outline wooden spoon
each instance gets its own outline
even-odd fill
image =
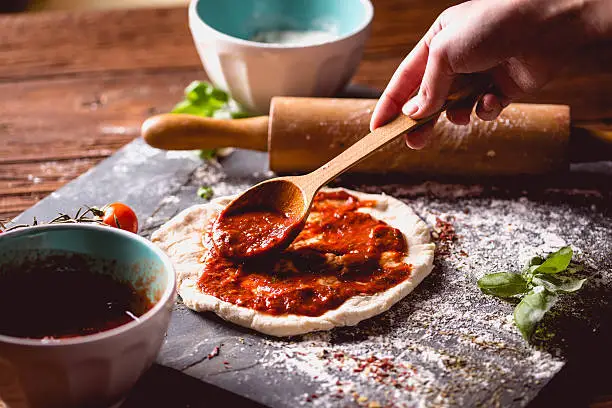
[[[474,101],[484,90],[484,80],[479,79],[471,81],[470,85],[450,95],[445,104],[437,113],[427,118],[416,120],[404,115],[399,116],[389,123],[368,134],[327,163],[307,175],[274,178],[255,185],[233,200],[222,212],[213,226],[213,241],[216,248],[225,256],[240,258],[264,255],[284,249],[294,240],[304,226],[315,196],[319,189],[335,178],[399,136],[418,128],[431,120],[449,107],[469,101]]]

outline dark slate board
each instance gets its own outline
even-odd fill
[[[548,406],[552,401],[575,402],[592,391],[597,378],[609,378],[604,370],[611,360],[606,344],[611,339],[612,307],[609,302],[612,285],[612,162],[590,166],[575,166],[570,173],[553,177],[486,180],[427,180],[414,177],[344,177],[336,184],[368,192],[384,192],[406,201],[431,225],[436,218],[451,219],[460,238],[438,254],[434,271],[414,292],[388,312],[356,326],[289,339],[274,339],[231,325],[210,314],[195,314],[178,302],[158,362],[132,394],[124,406],[205,406],[222,403],[231,406],[253,406],[255,401],[274,407],[317,406],[528,406]],[[204,202],[195,195],[199,185],[212,185],[217,196],[236,193],[270,175],[266,170],[266,155],[238,150],[220,163],[203,163],[194,152],[164,152],[149,147],[141,140],[135,140],[110,158],[22,214],[17,221],[46,220],[59,211],[75,210],[80,206],[123,200],[134,207],[142,222],[141,234],[148,237],[164,221],[193,204]],[[580,294],[567,296],[555,309],[555,317],[544,320],[544,329],[533,347],[525,344],[509,320],[513,305],[481,294],[474,282],[486,272],[517,269],[517,262],[571,243],[590,280]],[[355,370],[356,364],[369,357],[390,358],[397,370],[375,381],[371,373]],[[533,402],[539,391],[565,366],[556,380]],[[220,355],[210,360],[207,355],[220,346]]]

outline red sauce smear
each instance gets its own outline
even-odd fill
[[[68,338],[93,334],[112,329],[132,321],[146,312],[153,306],[146,294],[136,290],[129,283],[117,281],[109,275],[92,272],[92,262],[100,262],[84,256],[67,254],[46,256],[17,265],[4,264],[0,270],[0,334],[24,338]],[[110,261],[103,267],[107,271],[117,265]]]
[[[274,315],[293,314],[309,316],[319,316],[342,305],[349,298],[359,295],[371,295],[387,290],[410,277],[412,268],[401,261],[407,254],[407,245],[401,231],[358,210],[364,207],[372,207],[375,203],[371,201],[363,201],[343,191],[318,193],[310,215],[303,230],[286,250],[274,257],[237,260],[225,257],[208,244],[212,248],[205,258],[199,287],[202,292],[234,304]],[[210,234],[205,238],[211,240]]]
[[[294,223],[290,218],[285,215],[270,211],[252,211],[246,209],[239,213],[227,215],[223,214],[218,219],[213,228],[213,240],[216,247],[223,256],[242,258],[257,256],[271,248],[286,237]]]

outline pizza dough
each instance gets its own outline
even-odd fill
[[[162,226],[152,236],[151,240],[169,255],[176,270],[178,291],[186,306],[198,312],[211,311],[228,321],[273,336],[291,336],[319,330],[328,330],[334,327],[355,325],[361,321],[384,312],[412,291],[432,270],[435,245],[431,241],[430,231],[426,224],[405,203],[385,195],[368,194],[342,189],[323,189],[322,191],[344,190],[359,199],[376,201],[376,207],[358,209],[400,230],[406,239],[408,255],[402,261],[412,265],[411,277],[385,291],[371,295],[356,296],[349,299],[336,309],[330,310],[319,316],[285,315],[274,315],[235,305],[203,293],[198,288],[198,281],[202,268],[201,260],[207,249],[203,245],[203,233],[224,207],[231,201],[234,197],[222,197],[205,204],[196,205],[186,209]]]

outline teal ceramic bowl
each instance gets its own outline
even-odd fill
[[[228,0],[221,1],[214,0],[198,0],[196,6],[197,14],[203,22],[220,33],[239,39],[249,41],[260,31],[267,30],[323,31],[334,35],[334,40],[345,38],[363,29],[370,21],[373,13],[371,3],[366,0]],[[271,44],[272,47],[283,46],[278,44]]]
[[[112,329],[78,337],[54,339],[40,339],[4,336],[0,325],[0,394],[9,406],[18,406],[25,401],[32,407],[46,407],[109,406],[120,403],[141,375],[154,361],[163,341],[175,299],[175,274],[171,263],[164,253],[147,240],[135,234],[114,228],[96,225],[71,224],[30,227],[0,234],[0,285],[8,274],[22,273],[19,265],[35,265],[40,262],[48,262],[55,256],[88,260],[88,269],[82,273],[99,273],[109,275],[119,282],[129,282],[132,287],[148,298],[151,308],[136,319]],[[20,300],[14,306],[17,314],[21,301],[42,308],[47,307],[27,289],[20,288]],[[46,283],[49,291],[59,290],[52,283]],[[28,324],[37,325],[36,318]],[[75,303],[74,308],[78,311],[79,304]]]
[[[360,60],[373,16],[373,5],[367,0],[191,0],[189,12],[190,27],[196,47],[210,79],[218,87],[230,92],[239,103],[253,112],[266,113],[272,96],[330,96],[339,90],[350,80]],[[310,38],[291,36],[292,40],[287,42],[288,37],[277,35],[286,32],[299,33],[310,32]]]

